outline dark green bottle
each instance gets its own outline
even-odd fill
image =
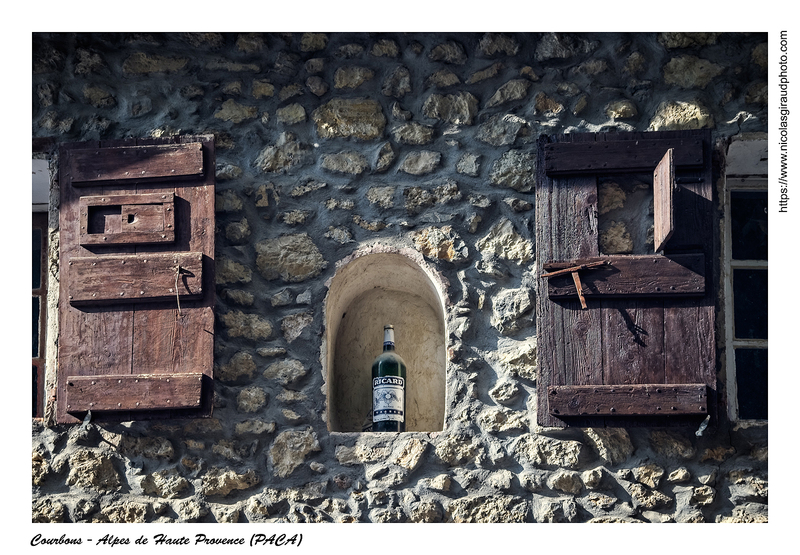
[[[406,365],[402,358],[395,352],[394,333],[393,326],[387,324],[384,328],[384,336],[383,351],[374,361],[372,367],[372,379],[373,403],[372,418],[373,422],[372,431],[379,432],[405,432],[406,392]]]

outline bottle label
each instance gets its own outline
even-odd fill
[[[386,376],[373,378],[373,422],[386,421],[404,421],[404,396],[405,382],[404,378],[396,376]]]

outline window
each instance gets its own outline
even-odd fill
[[[56,381],[56,418],[59,423],[78,423],[91,411],[93,420],[124,420],[177,416],[209,416],[213,399],[214,279],[214,144],[212,136],[189,137],[62,145],[59,155],[60,204],[59,209],[59,357]]]
[[[759,420],[767,418],[767,306],[767,182],[758,178],[728,177],[726,181],[725,198],[723,204],[725,225],[723,247],[723,282],[726,313],[726,361],[728,376],[728,410],[731,418],[741,420]]]
[[[47,213],[34,212],[32,219],[32,298],[33,313],[32,322],[32,416],[37,419],[43,417],[44,399],[45,353],[45,341],[47,302]]]
[[[544,426],[695,425],[715,414],[716,386],[715,351],[715,299],[712,276],[714,259],[710,131],[560,135],[540,138],[536,204],[537,284],[537,324],[539,368],[537,422]],[[653,211],[653,245],[649,254],[603,254],[598,218],[599,188],[607,176],[631,175],[647,171],[653,178],[653,201],[638,210]]]

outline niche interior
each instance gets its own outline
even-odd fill
[[[326,301],[326,351],[323,356],[327,379],[328,407],[328,428],[336,432],[361,432],[369,421],[371,406],[371,363],[382,350],[384,324],[392,324],[395,329],[396,350],[407,363],[406,431],[441,431],[444,425],[446,352],[444,297],[429,272],[413,259],[398,251],[373,253],[356,256],[340,267],[331,281]]]

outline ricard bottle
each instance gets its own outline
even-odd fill
[[[384,328],[384,336],[383,351],[374,361],[372,367],[372,381],[373,403],[372,418],[373,422],[372,431],[379,432],[405,432],[405,415],[406,403],[405,399],[406,387],[406,365],[402,358],[395,352],[394,327],[387,324]]]

